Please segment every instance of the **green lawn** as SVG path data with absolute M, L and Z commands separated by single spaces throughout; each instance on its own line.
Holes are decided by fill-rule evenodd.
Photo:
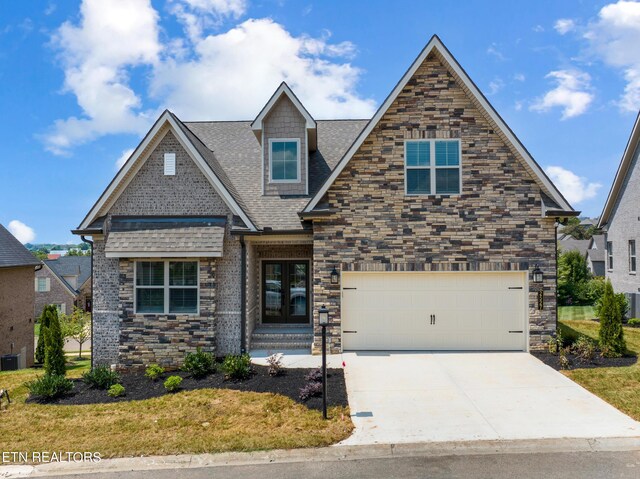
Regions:
M 635 419 L 640 421 L 640 362 L 628 367 L 620 367 L 570 370 L 562 372 L 579 384 Z M 565 320 L 560 323 L 560 327 L 564 336 L 583 334 L 597 340 L 599 328 L 599 323 L 586 320 Z M 640 328 L 624 327 L 624 331 L 627 348 L 629 352 L 637 355 L 640 354 Z
M 146 400 L 93 405 L 65 406 L 30 404 L 25 402 L 28 392 L 24 383 L 42 375 L 42 369 L 27 369 L 0 373 L 0 387 L 9 389 L 13 403 L 0 413 L 0 451 L 98 451 L 103 458 L 118 457 L 235 451 L 243 451 L 328 446 L 348 437 L 353 429 L 348 408 L 334 407 L 329 408 L 329 420 L 323 420 L 320 411 L 312 410 L 282 395 L 218 389 L 204 389 L 180 392 Z M 68 367 L 68 377 L 78 377 L 89 368 L 89 361 L 78 361 Z
M 558 319 L 561 321 L 586 320 L 590 320 L 595 318 L 595 314 L 592 306 L 559 306 L 558 309 Z

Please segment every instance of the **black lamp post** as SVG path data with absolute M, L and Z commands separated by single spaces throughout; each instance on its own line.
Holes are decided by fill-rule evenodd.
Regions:
M 318 313 L 319 320 L 319 324 L 322 328 L 322 369 L 323 379 L 322 383 L 323 387 L 323 391 L 322 395 L 323 399 L 323 418 L 327 420 L 327 378 L 326 355 L 326 329 L 329 322 L 329 310 L 323 304 Z

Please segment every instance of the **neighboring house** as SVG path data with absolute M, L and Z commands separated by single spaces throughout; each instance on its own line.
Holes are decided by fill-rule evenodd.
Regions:
M 18 355 L 18 365 L 22 368 L 32 366 L 34 361 L 34 324 L 33 320 L 34 290 L 34 272 L 41 264 L 4 226 L 0 225 L 0 357 L 7 355 Z
M 567 236 L 558 240 L 558 248 L 562 251 L 566 252 L 571 251 L 578 251 L 582 256 L 586 256 L 588 248 L 589 248 L 590 240 L 577 240 L 570 236 Z
M 601 216 L 598 227 L 603 229 L 605 235 L 606 267 L 606 277 L 610 279 L 615 291 L 626 293 L 630 303 L 630 317 L 640 317 L 640 280 L 638 276 L 637 245 L 640 245 L 640 164 L 638 160 L 640 153 L 640 114 L 636 119 L 632 132 L 624 152 Z
M 594 235 L 589 241 L 586 255 L 588 268 L 594 276 L 605 277 L 605 235 Z
M 56 305 L 61 313 L 70 314 L 76 306 L 86 311 L 90 311 L 91 258 L 87 256 L 62 256 L 52 260 L 44 260 L 44 267 L 36 273 L 35 289 L 36 293 L 34 314 L 36 318 L 40 316 L 45 306 L 51 304 Z
M 526 350 L 543 348 L 556 329 L 556 299 L 555 224 L 560 218 L 577 215 L 438 38 L 432 38 L 371 120 L 315 120 L 284 82 L 252 121 L 184 122 L 165 110 L 74 232 L 94 240 L 94 306 L 93 355 L 95 362 L 139 367 L 154 362 L 177 367 L 186 353 L 200 346 L 219 355 L 245 350 L 302 348 L 319 351 L 321 334 L 317 312 L 324 304 L 330 311 L 328 339 L 331 350 Z M 533 283 L 531 273 L 537 267 L 544 273 L 541 283 Z

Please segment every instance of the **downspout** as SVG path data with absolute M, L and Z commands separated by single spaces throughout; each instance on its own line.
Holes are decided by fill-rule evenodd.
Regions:
M 555 254 L 554 258 L 555 264 L 555 324 L 556 336 L 558 329 L 558 224 L 560 219 L 557 217 L 554 225 L 555 231 Z
M 241 247 L 241 293 L 240 297 L 241 305 L 241 343 L 240 348 L 241 354 L 246 353 L 246 261 L 246 247 L 244 235 L 240 235 L 239 239 Z
M 93 313 L 94 307 L 93 295 L 94 289 L 94 270 L 93 266 L 94 254 L 93 248 L 94 244 L 93 241 L 89 240 L 83 235 L 81 235 L 81 240 L 85 243 L 89 244 L 91 249 L 90 265 L 91 285 L 90 295 L 91 309 L 91 340 L 92 344 L 91 359 L 91 370 L 94 366 L 94 359 L 93 348 L 94 342 L 93 338 L 94 326 L 94 317 Z

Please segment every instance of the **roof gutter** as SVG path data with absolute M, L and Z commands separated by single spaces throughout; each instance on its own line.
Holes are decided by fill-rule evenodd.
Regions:
M 89 240 L 83 235 L 81 235 L 81 240 L 85 243 L 89 244 L 91 249 L 90 270 L 91 286 L 90 293 L 91 315 L 91 334 L 92 342 L 91 366 L 92 370 L 94 366 L 94 356 L 93 345 L 95 344 L 93 340 L 94 325 L 93 314 L 93 307 L 94 285 L 93 275 L 94 271 L 93 265 L 94 251 L 94 245 L 93 241 Z

